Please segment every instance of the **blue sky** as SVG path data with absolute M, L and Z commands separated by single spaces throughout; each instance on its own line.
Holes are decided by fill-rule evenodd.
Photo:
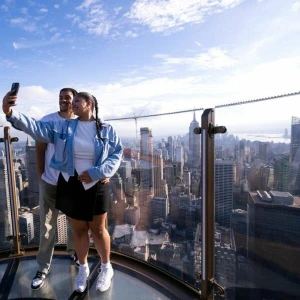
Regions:
M 1 39 L 0 62 L 0 91 L 3 96 L 10 88 L 12 82 L 21 82 L 17 109 L 37 118 L 57 110 L 58 92 L 62 87 L 70 86 L 80 91 L 89 91 L 99 99 L 102 117 L 106 119 L 211 107 L 217 105 L 299 91 L 300 65 L 300 0 L 294 0 L 97 0 L 72 0 L 54 1 L 0 0 L 0 33 Z M 217 121 L 237 132 L 258 131 L 263 127 L 268 132 L 280 131 L 289 126 L 292 115 L 300 116 L 296 108 L 300 100 L 298 96 L 278 100 L 217 110 Z M 160 133 L 169 134 L 186 133 L 192 117 L 192 113 L 140 121 L 138 126 L 147 126 Z M 125 127 L 135 136 L 134 123 L 114 122 L 121 134 L 127 134 Z M 0 124 L 4 124 L 4 114 L 0 114 Z M 200 121 L 201 111 L 196 117 Z

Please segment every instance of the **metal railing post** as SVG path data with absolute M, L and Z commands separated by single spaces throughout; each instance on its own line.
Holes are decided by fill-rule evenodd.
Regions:
M 214 279 L 214 272 L 215 262 L 214 258 L 215 222 L 215 159 L 214 134 L 227 132 L 225 126 L 214 127 L 215 113 L 214 109 L 205 109 L 202 115 L 201 122 L 201 128 L 194 128 L 194 134 L 201 134 L 201 171 L 202 203 L 201 235 L 201 299 L 206 300 L 213 300 L 215 289 L 220 295 L 224 295 L 224 290 Z
M 214 138 L 209 133 L 210 128 L 214 123 L 214 109 L 207 109 L 202 113 L 201 124 L 201 153 L 202 187 L 202 232 L 201 267 L 202 271 L 201 278 L 201 299 L 214 299 L 214 295 L 212 286 L 212 282 L 214 277 L 214 225 L 215 215 L 214 192 Z
M 19 140 L 15 136 L 13 139 L 10 135 L 10 127 L 4 127 L 4 139 L 0 138 L 0 142 L 4 142 L 4 144 L 6 159 L 7 170 L 8 180 L 9 192 L 10 202 L 12 226 L 12 236 L 7 236 L 6 238 L 9 242 L 9 240 L 13 240 L 14 247 L 13 252 L 10 256 L 20 256 L 24 254 L 21 250 L 19 224 L 18 215 L 17 196 L 16 187 L 15 174 L 12 151 L 11 142 L 16 142 Z

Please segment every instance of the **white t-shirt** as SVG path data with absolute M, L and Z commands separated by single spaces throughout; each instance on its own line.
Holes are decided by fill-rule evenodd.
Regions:
M 55 149 L 54 144 L 48 142 L 47 147 L 45 153 L 45 167 L 44 172 L 42 175 L 42 179 L 46 182 L 53 185 L 57 185 L 58 178 L 60 171 L 50 167 L 50 162 L 54 154 Z M 53 121 L 66 120 L 60 116 L 58 112 L 57 112 L 46 115 L 40 120 L 42 121 Z
M 95 165 L 95 145 L 94 140 L 97 133 L 95 121 L 88 122 L 78 121 L 78 123 L 74 137 L 74 150 L 75 164 L 75 168 L 78 174 L 79 175 L 91 168 Z M 98 182 L 98 180 L 88 183 L 82 183 L 85 189 L 86 190 L 90 188 Z M 62 174 L 67 182 L 70 176 L 66 172 L 62 172 Z

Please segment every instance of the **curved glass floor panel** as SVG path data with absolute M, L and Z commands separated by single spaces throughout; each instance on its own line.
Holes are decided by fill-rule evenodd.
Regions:
M 57 299 L 61 300 L 68 299 L 103 299 L 124 300 L 128 299 L 143 300 L 158 300 L 176 299 L 172 295 L 168 295 L 161 290 L 153 287 L 143 280 L 142 276 L 132 274 L 131 272 L 124 272 L 120 266 L 113 263 L 114 269 L 114 275 L 111 288 L 107 291 L 103 293 L 96 291 L 96 282 L 98 274 L 99 262 L 98 258 L 89 257 L 89 263 L 91 274 L 88 288 L 84 294 L 80 294 L 73 291 L 74 280 L 77 274 L 77 267 L 71 261 L 67 255 L 54 255 L 50 272 L 42 288 L 36 291 L 31 290 L 31 279 L 35 276 L 37 269 L 37 265 L 35 260 L 35 256 L 30 256 L 5 260 L 0 262 L 0 299 Z

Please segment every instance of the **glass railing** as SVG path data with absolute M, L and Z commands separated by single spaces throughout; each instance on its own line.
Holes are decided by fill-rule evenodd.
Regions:
M 300 122 L 295 114 L 299 96 L 295 96 L 235 106 L 215 108 L 216 124 L 226 126 L 227 133 L 215 135 L 215 167 L 215 181 L 215 280 L 225 288 L 225 299 L 290 299 L 286 297 L 300 297 L 300 266 L 298 260 L 300 245 Z M 124 148 L 124 156 L 119 171 L 110 179 L 111 195 L 111 205 L 108 215 L 108 227 L 112 240 L 112 250 L 145 262 L 197 288 L 201 289 L 200 278 L 194 274 L 201 274 L 201 212 L 203 187 L 201 183 L 201 135 L 193 134 L 194 127 L 201 127 L 202 108 L 185 112 L 125 120 L 108 120 L 120 134 Z M 29 142 L 20 138 L 20 142 L 13 144 L 14 163 L 19 202 L 19 230 L 27 235 L 21 241 L 24 248 L 39 244 L 38 188 L 35 167 L 34 143 L 29 137 Z M 5 159 L 4 154 L 0 160 L 0 191 L 2 207 L 0 245 L 3 250 L 12 247 L 11 242 L 6 241 L 6 236 L 11 234 L 7 193 Z M 59 215 L 56 238 L 57 244 L 66 244 L 67 226 L 65 215 Z M 12 130 L 12 137 L 17 133 Z
M 216 136 L 215 151 L 215 217 L 216 223 L 215 246 L 215 279 L 226 288 L 228 299 L 296 299 L 300 297 L 300 265 L 297 258 L 300 253 L 300 133 L 300 116 L 295 109 L 300 97 L 294 96 L 231 107 L 217 108 L 216 113 L 216 123 L 227 126 L 228 133 Z

